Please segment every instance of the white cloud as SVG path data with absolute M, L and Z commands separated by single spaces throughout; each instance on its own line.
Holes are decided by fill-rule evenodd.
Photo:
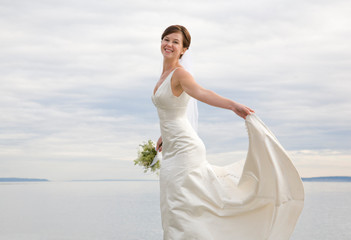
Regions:
M 311 162 L 303 156 L 305 162 L 316 164 L 315 174 L 327 174 L 327 168 L 338 174 L 348 168 L 351 126 L 350 67 L 349 27 L 351 22 L 348 11 L 350 5 L 349 1 L 281 1 L 273 0 L 251 3 L 227 1 L 140 1 L 24 1 L 2 1 L 0 26 L 1 30 L 0 87 L 0 157 L 1 163 L 0 176 L 38 176 L 50 178 L 65 179 L 76 176 L 87 178 L 105 177 L 128 176 L 142 177 L 143 175 L 124 163 L 134 158 L 138 144 L 147 139 L 156 140 L 159 134 L 156 112 L 150 100 L 151 92 L 160 72 L 162 60 L 159 51 L 160 36 L 165 27 L 171 24 L 182 24 L 188 27 L 193 39 L 191 47 L 194 61 L 194 75 L 201 84 L 222 94 L 253 107 L 289 151 L 316 151 Z M 230 152 L 245 152 L 247 145 L 246 131 L 242 120 L 227 111 L 200 105 L 200 134 L 207 146 L 210 159 L 218 159 Z M 328 157 L 342 162 L 333 168 L 318 161 L 321 155 L 328 164 Z M 303 163 L 297 163 L 307 169 L 306 175 L 313 174 L 313 168 Z M 336 155 L 325 154 L 326 149 L 341 152 Z M 110 171 L 123 165 L 123 170 Z M 100 169 L 99 173 L 94 173 L 94 168 Z

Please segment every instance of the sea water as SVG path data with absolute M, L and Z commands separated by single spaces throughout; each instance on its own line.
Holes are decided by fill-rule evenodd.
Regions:
M 67 239 L 78 240 L 93 240 L 162 240 L 162 233 L 159 204 L 159 181 L 114 181 L 87 182 L 41 182 L 19 183 L 0 183 L 0 240 L 63 240 Z M 304 182 L 306 195 L 305 206 L 292 238 L 294 240 L 330 240 L 343 240 L 350 239 L 351 233 L 351 182 Z

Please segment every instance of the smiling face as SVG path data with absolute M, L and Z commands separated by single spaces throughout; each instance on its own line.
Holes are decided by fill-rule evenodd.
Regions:
M 161 51 L 165 59 L 166 58 L 174 58 L 178 59 L 185 53 L 186 49 L 186 48 L 183 47 L 183 38 L 182 33 L 178 32 L 177 32 L 166 35 L 162 40 L 161 43 Z

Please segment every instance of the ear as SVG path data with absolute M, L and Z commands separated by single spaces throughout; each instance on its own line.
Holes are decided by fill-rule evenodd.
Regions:
M 185 55 L 183 54 L 189 49 L 187 48 L 183 48 L 183 52 L 182 50 L 181 55 Z

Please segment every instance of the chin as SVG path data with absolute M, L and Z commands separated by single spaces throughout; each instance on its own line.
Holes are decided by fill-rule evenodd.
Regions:
M 177 56 L 175 56 L 172 54 L 173 55 L 167 54 L 163 54 L 163 57 L 169 59 L 177 58 Z

